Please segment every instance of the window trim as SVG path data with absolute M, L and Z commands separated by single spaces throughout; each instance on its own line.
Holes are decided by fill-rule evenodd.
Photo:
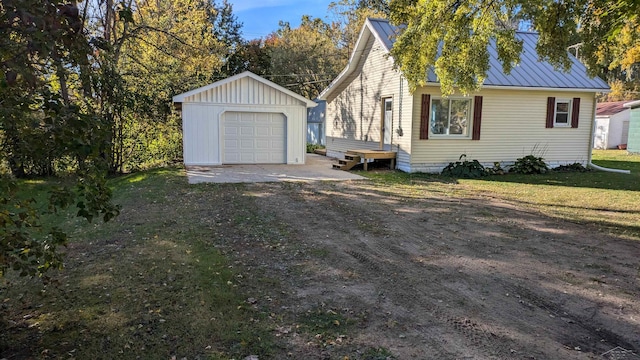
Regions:
M 430 139 L 471 139 L 473 134 L 474 104 L 474 97 L 456 96 L 447 97 L 437 96 L 431 96 L 429 103 L 428 135 Z M 468 102 L 467 124 L 466 128 L 467 134 L 439 134 L 433 133 L 431 124 L 434 120 L 433 113 L 433 102 L 437 100 L 443 101 L 443 99 L 448 101 L 457 100 L 464 100 Z M 451 106 L 449 106 L 449 115 L 450 117 Z
M 555 101 L 554 106 L 553 123 L 553 127 L 567 127 L 572 128 L 572 113 L 573 101 L 572 99 L 556 98 Z M 557 122 L 558 108 L 558 103 L 567 103 L 568 109 L 567 114 L 567 123 Z M 560 113 L 564 115 L 564 112 Z

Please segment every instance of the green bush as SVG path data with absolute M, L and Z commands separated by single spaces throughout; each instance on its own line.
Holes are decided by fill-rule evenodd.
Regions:
M 514 173 L 523 174 L 542 174 L 548 172 L 549 170 L 548 166 L 542 157 L 537 157 L 533 155 L 527 155 L 527 156 L 517 159 L 514 165 L 510 168 L 510 172 Z
M 501 166 L 500 162 L 494 162 L 494 166 L 490 168 L 487 168 L 485 169 L 488 175 L 504 175 L 507 171 Z
M 576 162 L 576 163 L 566 165 L 562 165 L 552 169 L 555 172 L 584 172 L 591 171 L 591 169 L 585 167 L 580 163 Z
M 306 152 L 308 153 L 312 153 L 317 149 L 324 149 L 324 147 L 323 145 L 307 143 L 306 148 Z
M 444 168 L 441 174 L 445 176 L 461 178 L 476 178 L 481 177 L 487 175 L 485 167 L 476 160 L 470 161 L 466 160 L 466 154 L 462 154 L 459 158 L 459 161 L 450 163 Z

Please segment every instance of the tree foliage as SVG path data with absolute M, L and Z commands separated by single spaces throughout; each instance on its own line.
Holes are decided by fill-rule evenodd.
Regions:
M 293 30 L 288 23 L 281 23 L 279 30 L 269 35 L 265 41 L 265 45 L 270 62 L 271 68 L 270 74 L 274 82 L 278 83 L 308 98 L 315 98 L 342 69 L 346 63 L 335 43 L 337 28 L 325 23 L 320 19 L 303 16 L 301 25 Z
M 484 80 L 489 66 L 488 43 L 495 40 L 499 59 L 507 73 L 518 63 L 523 44 L 516 38 L 512 19 L 518 19 L 531 25 L 532 29 L 539 33 L 537 51 L 541 59 L 550 62 L 559 69 L 568 69 L 571 63 L 566 49 L 578 37 L 584 42 L 583 59 L 594 76 L 598 71 L 598 48 L 608 41 L 621 34 L 627 21 L 635 20 L 640 7 L 640 3 L 634 1 L 594 0 L 581 0 L 569 2 L 540 0 L 536 1 L 504 0 L 487 2 L 476 0 L 451 0 L 443 1 L 421 0 L 390 0 L 390 17 L 393 23 L 406 25 L 398 36 L 392 52 L 397 66 L 403 71 L 412 89 L 424 85 L 428 68 L 433 68 L 440 82 L 444 94 L 451 94 L 456 88 L 465 93 L 477 90 Z
M 229 43 L 239 41 L 239 30 L 227 1 L 221 5 L 205 0 L 112 1 L 100 0 L 84 3 L 80 7 L 57 0 L 0 0 L 0 145 L 1 176 L 0 183 L 0 276 L 10 267 L 25 275 L 42 275 L 47 269 L 63 265 L 57 248 L 67 242 L 66 233 L 42 220 L 48 212 L 58 212 L 73 206 L 77 216 L 90 220 L 100 217 L 106 221 L 118 214 L 118 208 L 111 203 L 111 193 L 106 184 L 106 174 L 132 170 L 178 157 L 181 152 L 179 119 L 171 110 L 171 96 L 210 82 L 213 74 L 227 61 Z M 73 172 L 77 183 L 52 189 L 48 199 L 30 197 L 17 187 L 14 177 L 46 176 Z
M 337 47 L 346 59 L 348 59 L 354 47 L 366 18 L 388 18 L 389 14 L 389 5 L 387 0 L 341 0 L 329 4 L 328 9 L 330 16 L 333 25 L 340 29 L 337 33 L 338 37 L 334 39 Z
M 108 119 L 111 129 L 110 169 L 112 173 L 127 171 L 176 159 L 180 152 L 179 121 L 172 112 L 171 97 L 176 94 L 207 83 L 211 80 L 212 73 L 220 67 L 225 46 L 216 39 L 212 19 L 217 10 L 209 2 L 202 0 L 162 0 L 138 3 L 126 16 L 104 16 L 96 27 L 102 31 L 94 39 L 95 43 L 101 44 L 101 50 L 96 58 L 103 85 L 99 94 L 103 116 Z M 117 13 L 121 5 L 105 1 L 98 4 L 104 14 Z M 111 17 L 116 19 L 110 22 L 104 22 Z
M 307 15 L 303 16 L 299 27 L 293 29 L 288 22 L 281 22 L 278 30 L 272 33 L 264 40 L 263 47 L 264 51 L 256 58 L 247 58 L 247 63 L 261 71 L 265 69 L 264 64 L 269 63 L 267 74 L 270 79 L 308 98 L 315 98 L 342 70 L 347 63 L 364 22 L 367 17 L 386 17 L 388 12 L 388 2 L 384 0 L 340 0 L 329 5 L 328 9 L 332 21 L 328 22 Z
M 105 164 L 103 151 L 108 145 L 104 119 L 98 116 L 93 98 L 95 74 L 89 63 L 93 50 L 86 38 L 82 14 L 77 7 L 57 0 L 38 1 L 30 0 L 2 0 L 0 8 L 0 66 L 2 70 L 0 81 L 0 161 L 9 168 L 0 175 L 0 277 L 9 267 L 25 275 L 43 274 L 49 268 L 62 266 L 61 257 L 55 248 L 66 243 L 66 235 L 54 226 L 44 226 L 40 220 L 44 207 L 33 198 L 20 193 L 13 177 L 51 174 L 58 168 L 71 168 L 75 170 L 77 184 L 56 188 L 45 202 L 45 211 L 58 211 L 74 205 L 78 216 L 91 220 L 99 215 L 106 221 L 118 214 L 118 208 L 110 202 L 111 194 L 105 183 Z
M 585 51 L 594 51 L 597 62 L 599 76 L 608 81 L 612 91 L 604 96 L 604 100 L 610 101 L 629 100 L 636 99 L 640 90 L 640 75 L 638 72 L 638 65 L 640 61 L 640 26 L 637 19 L 627 19 L 617 35 L 603 40 L 594 50 L 592 50 L 588 47 L 585 48 L 584 42 L 580 42 L 579 56 L 583 55 Z

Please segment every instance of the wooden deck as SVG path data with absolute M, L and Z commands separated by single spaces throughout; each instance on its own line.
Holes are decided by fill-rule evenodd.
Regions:
M 364 160 L 363 167 L 366 172 L 368 169 L 368 160 L 388 159 L 390 160 L 390 168 L 395 170 L 395 163 L 397 152 L 393 151 L 376 150 L 366 149 L 359 149 L 355 150 L 348 150 L 346 154 L 358 156 Z

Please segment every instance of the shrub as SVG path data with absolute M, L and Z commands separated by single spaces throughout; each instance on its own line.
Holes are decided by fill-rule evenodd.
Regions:
M 500 162 L 494 162 L 494 166 L 490 168 L 486 168 L 486 171 L 488 175 L 504 175 L 507 171 L 501 166 Z
M 323 145 L 308 143 L 307 142 L 306 148 L 306 152 L 308 153 L 312 153 L 317 149 L 323 149 L 324 147 Z
M 537 157 L 533 155 L 527 155 L 527 156 L 517 159 L 514 165 L 510 168 L 510 172 L 521 174 L 541 174 L 546 173 L 549 169 L 547 165 L 542 157 Z
M 459 158 L 459 161 L 450 163 L 444 168 L 441 174 L 445 176 L 463 178 L 476 178 L 481 177 L 487 175 L 485 167 L 476 160 L 470 161 L 466 160 L 466 154 L 462 154 Z
M 576 163 L 566 165 L 562 165 L 557 167 L 552 170 L 555 172 L 584 172 L 591 171 L 591 169 L 585 167 L 580 163 L 576 162 Z

